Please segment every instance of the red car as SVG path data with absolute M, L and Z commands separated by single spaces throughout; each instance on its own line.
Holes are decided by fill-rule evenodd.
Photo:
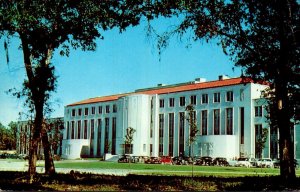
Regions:
M 170 164 L 171 165 L 173 163 L 172 158 L 173 157 L 167 156 L 162 156 L 160 160 L 162 164 Z

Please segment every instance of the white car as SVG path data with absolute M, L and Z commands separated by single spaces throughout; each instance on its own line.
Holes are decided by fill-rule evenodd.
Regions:
M 242 157 L 240 158 L 239 158 L 236 164 L 236 166 L 241 166 L 250 167 L 254 167 L 256 166 L 256 162 L 255 158 L 246 158 Z
M 257 167 L 262 167 L 273 168 L 274 166 L 274 161 L 270 158 L 264 158 L 257 160 Z

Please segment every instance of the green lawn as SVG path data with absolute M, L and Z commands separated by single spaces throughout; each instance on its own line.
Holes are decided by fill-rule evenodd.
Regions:
M 55 162 L 56 168 L 71 168 L 75 170 L 78 169 L 121 169 L 130 170 L 132 173 L 144 175 L 191 175 L 193 169 L 194 175 L 199 176 L 227 176 L 225 177 L 232 176 L 252 176 L 259 175 L 263 176 L 270 175 L 279 175 L 280 172 L 278 168 L 256 168 L 234 167 L 225 167 L 211 166 L 173 165 L 150 164 L 134 163 L 129 164 L 127 163 L 122 163 L 99 161 L 83 161 L 77 160 L 79 161 L 59 161 Z M 296 170 L 297 176 L 300 176 L 300 170 Z

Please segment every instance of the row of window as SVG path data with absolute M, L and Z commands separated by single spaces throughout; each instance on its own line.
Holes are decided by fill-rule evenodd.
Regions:
M 233 102 L 234 98 L 233 93 L 233 91 L 227 91 L 226 94 L 226 102 Z M 209 95 L 207 94 L 202 94 L 201 97 L 201 104 L 207 104 L 209 101 Z M 213 102 L 216 103 L 220 103 L 221 99 L 220 98 L 220 92 L 217 92 L 213 94 Z M 197 105 L 197 95 L 191 95 L 190 98 L 190 104 L 195 105 Z M 186 98 L 187 97 L 183 96 L 179 98 L 179 106 L 186 106 Z M 174 107 L 175 105 L 175 98 L 169 98 L 169 107 Z M 160 108 L 164 108 L 165 106 L 165 99 L 161 99 L 160 98 L 159 103 Z
M 95 106 L 88 108 L 90 107 L 83 108 L 85 109 L 79 108 L 76 110 L 77 109 L 72 109 L 71 114 L 72 117 L 77 116 L 75 115 L 79 116 L 83 116 L 81 115 L 87 116 L 91 114 L 92 115 L 96 114 L 96 109 L 97 109 L 97 114 L 103 114 L 105 112 L 107 114 L 111 112 L 111 107 L 110 105 L 106 105 L 105 108 L 105 110 L 102 109 L 105 107 L 101 106 L 98 106 L 97 108 Z M 112 112 L 115 113 L 117 112 L 117 105 L 115 104 L 113 104 L 112 108 Z

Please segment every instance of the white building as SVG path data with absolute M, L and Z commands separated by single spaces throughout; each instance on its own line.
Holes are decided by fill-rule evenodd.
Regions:
M 136 130 L 134 134 L 132 146 L 132 154 L 136 156 L 177 156 L 181 153 L 186 155 L 201 156 L 224 157 L 229 159 L 242 156 L 253 157 L 258 155 L 255 145 L 255 141 L 262 128 L 268 128 L 268 138 L 262 156 L 274 158 L 278 157 L 277 131 L 271 131 L 264 115 L 264 107 L 268 104 L 261 98 L 261 91 L 266 89 L 267 85 L 253 83 L 251 80 L 244 80 L 240 78 L 230 78 L 220 75 L 219 80 L 206 82 L 206 79 L 199 78 L 191 82 L 172 85 L 159 85 L 155 87 L 137 90 L 134 92 L 93 98 L 66 105 L 64 118 L 65 124 L 62 158 L 73 159 L 84 157 L 100 157 L 107 153 L 116 154 L 124 154 L 124 140 L 127 128 L 131 127 Z M 188 104 L 193 104 L 195 108 L 195 114 L 199 131 L 196 141 L 193 146 L 193 154 L 191 154 L 189 144 L 189 125 L 186 119 L 187 113 L 185 109 Z

